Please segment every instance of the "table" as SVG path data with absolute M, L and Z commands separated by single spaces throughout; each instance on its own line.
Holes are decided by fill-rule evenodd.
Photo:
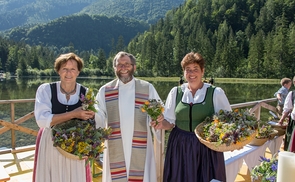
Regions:
M 283 140 L 283 136 L 278 136 L 280 137 L 275 137 L 274 139 L 267 141 L 264 145 L 260 146 L 255 146 L 247 145 L 243 147 L 243 148 L 239 150 L 235 150 L 231 152 L 224 152 L 224 157 L 226 170 L 227 182 L 234 182 L 239 171 L 243 164 L 244 161 L 247 166 L 248 166 L 249 172 L 255 166 L 260 164 L 260 156 L 264 156 L 267 148 L 269 149 L 272 155 L 273 155 L 279 151 L 281 145 Z

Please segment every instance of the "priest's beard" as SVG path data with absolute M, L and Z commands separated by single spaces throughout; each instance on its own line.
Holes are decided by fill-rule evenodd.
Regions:
M 132 80 L 134 72 L 134 67 L 133 67 L 129 70 L 127 71 L 128 75 L 125 75 L 121 73 L 122 71 L 123 70 L 116 71 L 116 75 L 123 83 L 127 83 Z

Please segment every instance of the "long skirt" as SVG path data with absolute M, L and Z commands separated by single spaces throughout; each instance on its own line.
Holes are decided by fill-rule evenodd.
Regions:
M 286 129 L 285 139 L 284 142 L 284 150 L 287 151 L 288 151 L 289 144 L 291 139 L 292 134 L 295 127 L 295 121 L 290 118 L 292 117 L 290 117 L 288 125 Z
M 288 151 L 295 153 L 295 130 L 293 130 L 293 131 L 289 145 Z
M 38 133 L 36 141 L 36 145 L 34 162 L 33 177 L 33 182 L 91 182 L 92 180 L 91 172 L 89 164 L 86 165 L 85 160 L 78 160 L 67 158 L 58 152 L 58 151 L 53 145 L 51 134 L 51 129 L 45 128 L 46 129 L 41 128 Z
M 196 136 L 194 132 L 190 132 L 186 131 L 180 129 L 176 126 L 171 132 L 169 137 L 166 154 L 164 166 L 164 171 L 163 182 L 209 182 L 214 179 L 221 181 L 226 182 L 226 176 L 225 167 L 224 156 L 222 152 L 217 152 L 210 149 L 201 143 Z

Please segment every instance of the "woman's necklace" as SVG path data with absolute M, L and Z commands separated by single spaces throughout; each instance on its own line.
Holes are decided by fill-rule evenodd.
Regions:
M 62 93 L 66 94 L 66 96 L 69 96 L 76 92 L 76 85 L 75 83 L 75 88 L 71 91 L 70 92 L 66 92 L 62 87 L 60 84 L 60 89 Z

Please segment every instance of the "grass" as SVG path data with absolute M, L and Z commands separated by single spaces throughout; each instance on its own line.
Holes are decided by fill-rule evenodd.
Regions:
M 248 78 L 214 78 L 214 81 L 220 83 L 251 83 L 268 84 L 272 83 L 275 84 L 280 84 L 280 79 L 266 79 Z M 142 79 L 148 81 L 159 81 L 178 82 L 180 78 L 178 77 L 138 77 L 136 78 Z

